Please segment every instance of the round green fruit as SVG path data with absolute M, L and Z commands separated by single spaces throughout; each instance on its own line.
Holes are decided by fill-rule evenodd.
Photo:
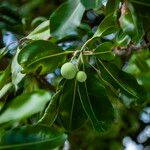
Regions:
M 81 82 L 85 82 L 87 78 L 87 76 L 85 72 L 84 71 L 80 71 L 78 72 L 76 77 L 77 81 Z
M 77 72 L 77 69 L 75 65 L 74 64 L 67 62 L 69 63 L 65 63 L 61 68 L 61 75 L 66 79 L 73 79 L 75 76 Z

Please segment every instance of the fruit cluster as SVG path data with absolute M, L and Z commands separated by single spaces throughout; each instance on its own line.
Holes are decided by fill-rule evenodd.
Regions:
M 64 64 L 63 65 L 61 68 L 61 75 L 66 79 L 71 79 L 75 78 L 76 75 L 76 80 L 80 82 L 85 82 L 87 78 L 87 76 L 85 72 L 83 71 L 78 71 L 77 67 L 73 64 L 69 62 L 68 62 Z

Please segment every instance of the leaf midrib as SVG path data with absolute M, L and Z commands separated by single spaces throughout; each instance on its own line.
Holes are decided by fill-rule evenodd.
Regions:
M 139 98 L 139 97 L 135 95 L 130 91 L 128 90 L 123 86 L 122 85 L 111 73 L 105 66 L 102 62 L 102 61 L 99 60 L 100 63 L 111 77 L 115 80 L 116 83 L 119 83 L 117 84 L 127 92 L 133 96 L 137 98 Z
M 42 60 L 45 59 L 51 58 L 54 57 L 68 54 L 73 53 L 72 51 L 67 51 L 63 52 L 51 55 L 42 57 L 37 59 L 37 60 L 34 61 L 27 65 L 26 66 L 26 62 L 29 60 L 27 60 L 23 63 L 21 64 L 25 64 L 25 66 L 26 68 L 34 64 L 34 63 L 38 63 L 37 62 Z
M 61 135 L 59 136 L 58 136 L 54 138 L 49 139 L 41 141 L 32 142 L 19 144 L 15 144 L 4 146 L 0 146 L 0 149 L 7 148 L 12 148 L 25 146 L 29 146 L 42 143 L 49 142 L 53 141 L 57 139 L 61 139 L 62 135 Z

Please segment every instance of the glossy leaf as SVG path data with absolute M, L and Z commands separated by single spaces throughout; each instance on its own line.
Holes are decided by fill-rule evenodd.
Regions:
M 0 72 L 0 90 L 10 79 L 10 67 L 9 65 L 6 69 L 6 70 Z
M 39 121 L 38 123 L 41 124 L 46 124 L 50 126 L 53 124 L 58 115 L 59 111 L 59 105 L 60 101 L 59 103 L 60 95 L 61 94 L 59 89 L 56 93 L 51 99 L 48 106 L 47 107 L 43 116 Z
M 23 69 L 22 68 L 18 63 L 17 58 L 18 60 L 18 55 L 20 51 L 20 49 L 17 49 L 17 51 L 13 59 L 12 58 L 11 68 L 12 78 L 12 82 L 16 90 L 18 89 L 18 85 L 24 77 L 26 75 L 21 73 L 21 72 Z
M 43 90 L 39 90 L 31 93 L 26 93 L 19 96 L 14 99 L 9 103 L 7 103 L 5 107 L 4 106 L 0 113 L 0 124 L 12 121 L 20 120 L 26 118 L 30 117 L 30 116 L 39 112 L 43 110 L 48 101 L 50 100 L 51 96 L 49 92 Z
M 75 80 L 65 80 L 63 84 L 62 83 L 63 89 L 61 90 L 60 101 L 59 116 L 58 116 L 61 121 L 61 122 L 65 129 L 68 129 L 66 130 L 71 131 L 80 127 L 84 124 L 87 119 L 87 117 L 84 111 L 80 100 L 79 95 L 77 88 L 77 81 Z
M 14 88 L 13 87 L 12 83 L 7 83 L 7 85 L 6 83 L 0 91 L 0 100 L 10 89 Z
M 128 6 L 125 2 L 122 6 L 121 11 L 121 16 L 119 20 L 121 28 L 122 28 L 123 32 L 124 32 L 130 36 L 134 42 L 138 43 L 141 39 L 143 35 L 143 31 L 142 27 L 140 23 L 140 21 L 137 21 L 137 17 L 131 4 L 128 4 Z
M 110 127 L 112 122 L 114 118 L 114 111 L 112 106 L 107 96 L 105 89 L 101 84 L 97 78 L 92 73 L 88 73 L 87 75 L 88 77 L 85 83 L 83 83 L 79 84 L 79 86 L 78 90 L 81 102 L 84 109 L 93 126 L 95 130 L 100 132 L 103 131 L 104 131 Z
M 105 42 L 101 44 L 97 47 L 96 48 L 94 51 L 93 55 L 97 58 L 99 58 L 99 59 L 108 61 L 113 60 L 115 56 L 112 51 L 114 46 L 113 43 L 109 42 Z
M 61 133 L 53 129 L 46 126 L 37 125 L 39 126 L 33 125 L 35 126 L 28 126 L 18 127 L 8 131 L 2 136 L 0 143 L 0 149 L 4 149 L 19 150 L 28 150 L 26 149 L 34 150 L 32 149 L 40 150 L 44 148 L 45 149 L 53 149 L 57 147 L 62 145 L 65 141 L 67 139 L 67 135 L 63 133 Z
M 50 38 L 49 20 L 47 20 L 43 22 L 30 33 L 27 37 L 28 39 L 37 40 L 42 40 L 40 39 L 46 40 Z
M 50 42 L 41 40 L 36 40 L 38 41 L 33 41 L 33 42 L 25 46 L 21 51 L 18 56 L 18 60 L 19 64 L 23 67 L 25 73 L 35 73 L 37 70 L 40 74 L 44 74 L 49 72 L 53 72 L 57 67 L 63 63 L 66 58 L 66 55 L 71 52 L 68 51 L 64 52 L 61 48 L 56 45 L 55 45 Z
M 100 24 L 98 27 L 98 28 L 93 37 L 100 37 L 113 33 L 117 31 L 118 26 L 116 20 L 117 18 L 116 13 L 112 13 L 108 15 L 104 18 L 104 19 Z
M 135 104 L 135 105 L 143 103 L 146 99 L 146 93 L 144 89 L 139 85 L 138 84 L 135 78 L 129 74 L 126 73 L 120 70 L 114 65 L 110 63 L 105 63 L 99 60 L 99 64 L 98 66 L 100 70 L 101 74 L 102 77 L 106 84 L 107 81 L 107 87 L 109 84 L 109 87 L 114 91 L 115 89 L 115 94 L 117 94 L 118 98 L 120 98 L 125 105 L 130 106 L 130 104 Z
M 86 9 L 99 8 L 97 7 L 102 6 L 102 0 L 81 0 L 81 2 L 85 7 Z
M 83 14 L 85 10 L 85 9 L 80 0 L 70 0 L 64 3 L 51 15 L 50 20 L 50 31 L 52 36 L 57 38 L 60 39 L 68 35 L 71 35 L 76 29 L 80 24 Z
M 117 33 L 116 36 L 116 40 L 115 38 L 116 42 L 116 45 L 124 47 L 127 47 L 131 40 L 130 36 L 125 33 L 121 31 Z

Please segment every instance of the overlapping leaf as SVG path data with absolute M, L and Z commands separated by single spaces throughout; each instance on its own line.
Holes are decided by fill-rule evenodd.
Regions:
M 70 131 L 75 129 L 81 127 L 88 117 L 92 124 L 94 129 L 99 132 L 104 131 L 110 126 L 114 118 L 114 111 L 112 106 L 107 96 L 104 88 L 100 83 L 98 79 L 92 74 L 88 72 L 88 78 L 86 82 L 87 83 L 80 83 L 75 80 L 71 80 L 65 81 L 64 80 L 62 92 L 59 98 L 60 98 L 60 103 L 59 114 L 58 116 L 62 123 L 65 128 Z
M 46 126 L 37 126 L 33 125 L 35 126 L 26 126 L 15 128 L 11 130 L 6 132 L 1 138 L 0 145 L 0 149 L 4 149 L 19 150 L 28 150 L 26 149 L 34 150 L 32 149 L 40 150 L 44 148 L 45 149 L 53 149 L 57 147 L 62 145 L 65 141 L 67 139 L 67 135 L 63 133 L 61 133 L 53 129 Z
M 102 60 L 104 60 L 108 61 L 113 60 L 115 56 L 112 51 L 114 46 L 114 44 L 110 42 L 105 42 L 101 44 L 97 47 L 96 48 L 94 51 L 93 55 L 98 58 Z
M 18 63 L 17 58 L 18 60 L 18 55 L 20 51 L 20 49 L 18 48 L 16 53 L 13 59 L 12 58 L 11 68 L 12 78 L 12 82 L 16 90 L 18 89 L 18 85 L 24 77 L 25 75 L 26 74 L 22 74 L 22 72 L 21 74 L 22 68 Z
M 92 73 L 87 73 L 88 77 L 85 83 L 83 83 L 79 84 L 79 86 L 78 90 L 81 102 L 84 109 L 93 126 L 96 131 L 105 131 L 111 124 L 114 118 L 114 111 L 112 105 L 109 100 L 107 96 L 106 92 L 104 88 L 99 81 Z
M 9 103 L 6 104 L 0 112 L 0 124 L 5 123 L 12 121 L 20 120 L 26 118 L 30 117 L 30 116 L 39 112 L 43 110 L 47 102 L 50 100 L 51 96 L 49 92 L 43 90 L 39 90 L 34 92 L 28 93 L 26 93 L 19 96 L 14 99 Z
M 27 37 L 28 39 L 37 40 L 46 40 L 50 38 L 49 20 L 47 20 L 43 22 L 30 33 Z
M 131 37 L 134 42 L 138 43 L 141 39 L 143 35 L 143 29 L 141 23 L 140 25 L 140 21 L 137 20 L 137 17 L 131 4 L 128 4 L 128 6 L 125 2 L 122 6 L 121 12 L 121 16 L 119 20 L 120 24 L 121 27 L 123 31 Z
M 9 65 L 6 69 L 6 70 L 0 72 L 0 89 L 10 80 L 10 76 L 11 70 L 10 72 L 10 67 Z
M 61 92 L 59 89 L 51 99 L 49 105 L 47 107 L 43 116 L 39 121 L 38 124 L 46 124 L 50 126 L 52 125 L 57 117 L 59 112 L 59 108 L 60 100 L 59 101 Z
M 34 41 L 24 47 L 23 48 L 19 54 L 18 56 L 18 60 L 19 64 L 23 67 L 24 71 L 24 72 L 29 73 L 35 73 L 38 69 L 38 71 L 40 74 L 44 74 L 49 72 L 53 72 L 55 68 L 56 68 L 63 63 L 66 58 L 66 55 L 71 52 L 68 51 L 64 52 L 61 48 L 56 45 L 55 45 L 50 42 L 42 40 L 36 40 L 38 41 Z
M 80 100 L 79 95 L 77 88 L 77 81 L 75 80 L 67 80 L 69 81 L 64 81 L 63 86 L 63 88 L 61 92 L 60 99 L 59 117 L 63 126 L 69 131 L 73 130 L 80 127 L 84 124 L 87 119 L 87 117 L 84 111 Z
M 113 12 L 113 13 L 107 15 L 104 19 L 100 24 L 98 27 L 97 31 L 95 32 L 94 37 L 101 37 L 112 33 L 116 32 L 118 28 L 117 21 L 116 22 L 117 17 L 116 13 Z
M 130 106 L 130 104 L 139 104 L 143 103 L 146 99 L 146 93 L 144 89 L 139 85 L 138 84 L 135 78 L 129 74 L 126 73 L 120 70 L 114 65 L 110 63 L 105 63 L 99 60 L 98 62 L 99 62 L 98 68 L 100 69 L 101 75 L 103 79 L 104 80 L 108 83 L 107 86 L 110 85 L 110 88 L 113 90 L 115 90 L 115 92 L 122 101 L 122 102 L 128 106 Z
M 97 7 L 102 6 L 102 0 L 81 0 L 81 2 L 85 7 L 86 9 L 99 8 Z

